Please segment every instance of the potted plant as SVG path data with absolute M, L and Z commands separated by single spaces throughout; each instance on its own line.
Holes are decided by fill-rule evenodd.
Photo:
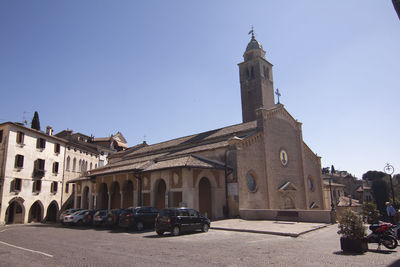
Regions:
M 345 252 L 355 252 L 360 253 L 364 252 L 368 250 L 368 244 L 366 238 L 366 228 L 364 225 L 360 216 L 350 209 L 346 209 L 342 215 L 339 219 L 338 232 L 341 236 L 340 241 L 341 245 L 341 249 Z
M 362 215 L 366 218 L 366 222 L 369 224 L 378 223 L 379 217 L 379 213 L 377 209 L 375 204 L 370 202 L 369 202 L 362 204 Z

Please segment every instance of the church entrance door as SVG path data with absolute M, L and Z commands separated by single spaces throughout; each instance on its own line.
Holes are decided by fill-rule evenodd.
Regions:
M 201 213 L 209 218 L 213 217 L 212 216 L 212 210 L 211 191 L 211 185 L 209 180 L 205 177 L 204 177 L 200 180 L 199 185 L 199 209 L 200 213 Z
M 155 193 L 156 200 L 155 198 L 156 208 L 160 210 L 161 210 L 165 208 L 165 203 L 166 189 L 166 185 L 164 180 L 160 179 L 156 187 L 156 195 Z

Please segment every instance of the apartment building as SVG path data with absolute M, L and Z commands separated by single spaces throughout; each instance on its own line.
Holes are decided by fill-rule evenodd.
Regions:
M 0 123 L 0 224 L 9 223 L 22 223 L 46 221 L 56 221 L 58 212 L 62 204 L 62 197 L 63 175 L 66 140 L 52 135 L 52 128 L 47 126 L 46 133 L 27 127 L 22 124 L 10 122 Z

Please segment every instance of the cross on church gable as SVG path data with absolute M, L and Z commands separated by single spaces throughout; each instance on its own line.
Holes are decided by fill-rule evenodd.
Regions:
M 278 87 L 275 92 L 275 94 L 276 94 L 278 99 L 278 103 L 276 104 L 280 104 L 280 100 L 281 92 L 280 94 Z

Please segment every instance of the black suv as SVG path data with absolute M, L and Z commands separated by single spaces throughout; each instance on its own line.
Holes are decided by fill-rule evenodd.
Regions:
M 210 226 L 210 220 L 206 217 L 201 214 L 197 211 L 193 209 L 187 208 L 168 208 L 160 211 L 160 212 L 156 220 L 155 227 L 157 234 L 161 236 L 166 232 L 171 232 L 172 235 L 177 236 L 182 232 L 200 230 L 204 232 L 207 232 Z
M 132 207 L 124 210 L 121 214 L 119 220 L 119 226 L 125 228 L 130 228 L 135 227 L 138 231 L 142 231 L 145 227 L 154 228 L 155 220 L 159 212 L 158 209 L 151 207 L 138 207 L 134 208 Z

